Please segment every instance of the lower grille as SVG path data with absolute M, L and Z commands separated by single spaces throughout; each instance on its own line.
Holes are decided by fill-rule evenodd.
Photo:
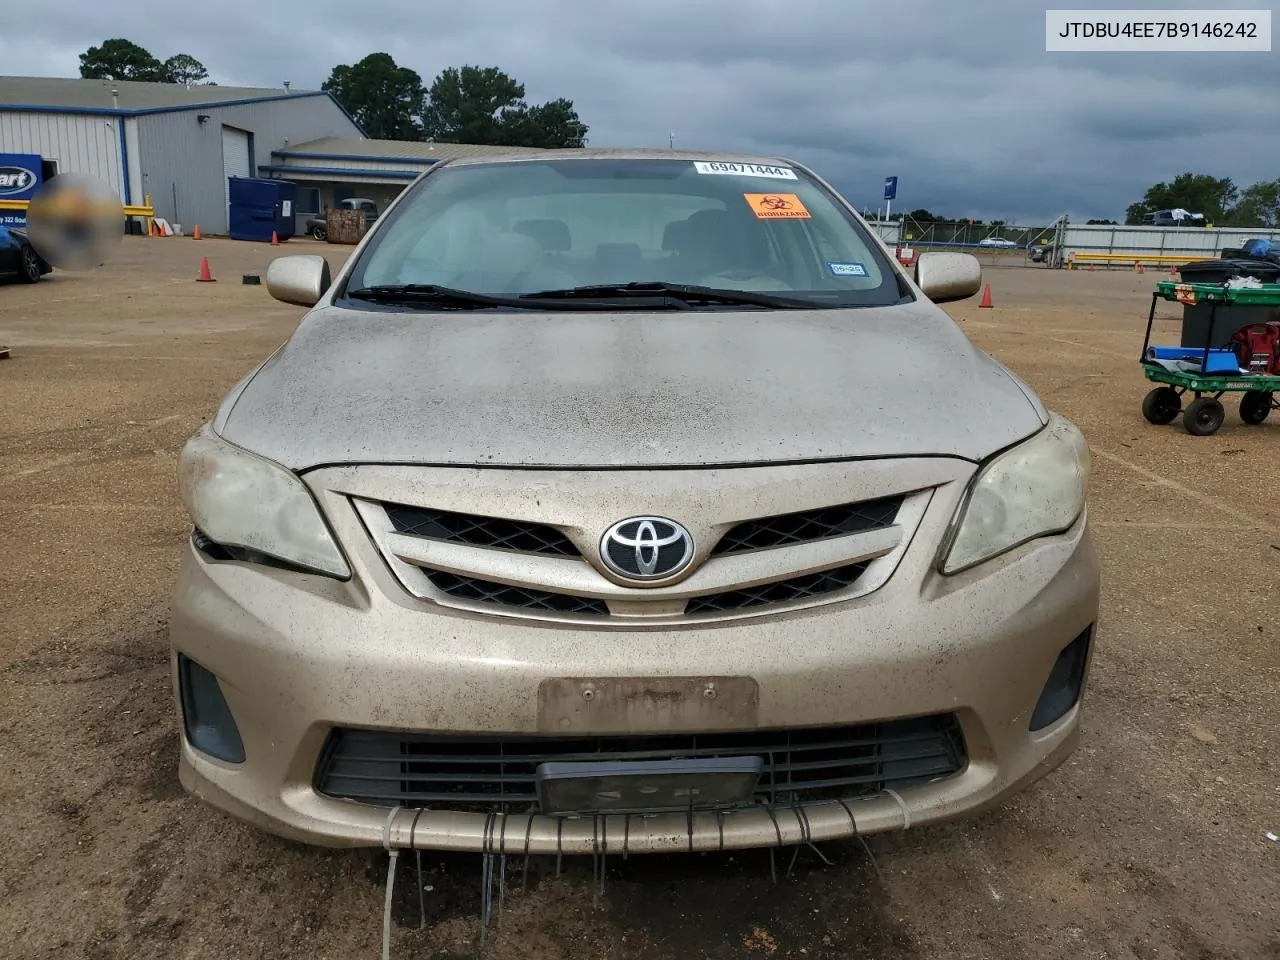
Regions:
M 765 766 L 754 802 L 772 807 L 873 795 L 887 788 L 902 789 L 954 775 L 964 768 L 967 758 L 962 732 L 954 714 L 853 726 L 722 733 L 595 737 L 433 735 L 339 729 L 332 730 L 316 770 L 315 788 L 324 795 L 382 806 L 428 806 L 446 810 L 531 812 L 537 809 L 536 769 L 541 762 L 663 760 L 720 757 L 761 757 Z

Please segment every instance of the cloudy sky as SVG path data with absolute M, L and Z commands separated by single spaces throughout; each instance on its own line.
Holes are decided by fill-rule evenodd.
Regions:
M 130 38 L 162 59 L 179 51 L 194 55 L 222 85 L 319 87 L 332 67 L 383 50 L 430 81 L 442 68 L 467 64 L 498 66 L 525 84 L 530 101 L 570 97 L 589 128 L 592 146 L 663 146 L 673 132 L 677 147 L 743 149 L 792 157 L 815 168 L 862 208 L 879 206 L 884 176 L 900 176 L 898 208 L 1025 222 L 1057 216 L 1116 218 L 1152 184 L 1186 170 L 1233 178 L 1239 186 L 1280 176 L 1280 129 L 1275 97 L 1280 53 L 1045 53 L 1045 6 L 1026 0 L 644 0 L 643 4 L 605 0 L 470 0 L 460 3 L 407 0 L 315 0 L 286 6 L 243 0 L 116 0 L 110 4 L 68 0 L 9 5 L 0 37 L 0 64 L 8 75 L 77 76 L 79 52 L 110 37 Z M 1202 9 L 1212 4 L 1165 1 L 1152 9 Z M 1093 1 L 1094 9 L 1139 7 Z

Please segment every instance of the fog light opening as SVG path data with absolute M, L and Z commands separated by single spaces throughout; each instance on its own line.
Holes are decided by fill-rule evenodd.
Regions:
M 1042 692 L 1030 722 L 1030 731 L 1035 732 L 1045 728 L 1065 716 L 1079 701 L 1091 642 L 1092 624 L 1060 652 Z
M 184 655 L 179 654 L 179 674 L 180 696 L 186 738 L 192 747 L 216 759 L 235 764 L 243 763 L 245 759 L 243 743 L 237 726 L 215 675 Z

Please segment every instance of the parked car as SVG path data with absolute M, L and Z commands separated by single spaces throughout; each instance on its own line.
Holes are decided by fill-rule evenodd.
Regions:
M 811 170 L 781 158 L 577 149 L 442 161 L 398 197 L 333 277 L 323 256 L 283 256 L 267 270 L 271 295 L 309 310 L 287 342 L 235 387 L 180 455 L 179 490 L 193 525 L 173 597 L 170 630 L 183 785 L 211 804 L 279 835 L 319 845 L 581 854 L 692 851 L 799 844 L 950 820 L 996 805 L 1061 764 L 1076 746 L 1099 606 L 1099 567 L 1085 508 L 1090 455 L 1080 431 L 972 342 L 937 304 L 974 296 L 983 278 L 972 254 L 923 252 L 910 273 L 889 254 L 852 207 Z
M 1207 227 L 1206 219 L 1202 214 L 1189 212 L 1181 207 L 1167 210 L 1154 211 L 1143 216 L 1143 223 L 1147 225 L 1160 226 Z
M 52 266 L 41 257 L 29 240 L 27 233 L 24 229 L 0 225 L 0 276 L 28 283 L 38 282 L 42 277 L 52 271 Z
M 371 227 L 380 215 L 375 201 L 364 198 L 349 198 L 340 201 L 335 205 L 335 209 L 356 210 L 362 210 L 365 214 L 367 227 Z M 306 232 L 311 235 L 314 239 L 322 241 L 327 238 L 327 221 L 325 215 L 307 219 L 305 224 Z
M 991 247 L 1003 249 L 1016 249 L 1020 246 L 1016 242 L 998 237 L 989 237 L 980 241 L 978 245 L 981 247 Z
M 1044 244 L 1035 243 L 1028 246 L 1028 256 L 1031 261 L 1036 263 L 1047 262 L 1051 262 L 1056 246 L 1052 241 Z

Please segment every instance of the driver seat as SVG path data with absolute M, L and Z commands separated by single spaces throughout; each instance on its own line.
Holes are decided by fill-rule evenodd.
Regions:
M 763 225 L 750 216 L 736 216 L 728 210 L 702 210 L 694 213 L 685 221 L 686 227 L 677 232 L 673 238 L 677 245 L 685 269 L 694 271 L 702 277 L 709 277 L 725 271 L 753 270 L 764 273 L 770 264 L 768 245 L 762 230 Z

